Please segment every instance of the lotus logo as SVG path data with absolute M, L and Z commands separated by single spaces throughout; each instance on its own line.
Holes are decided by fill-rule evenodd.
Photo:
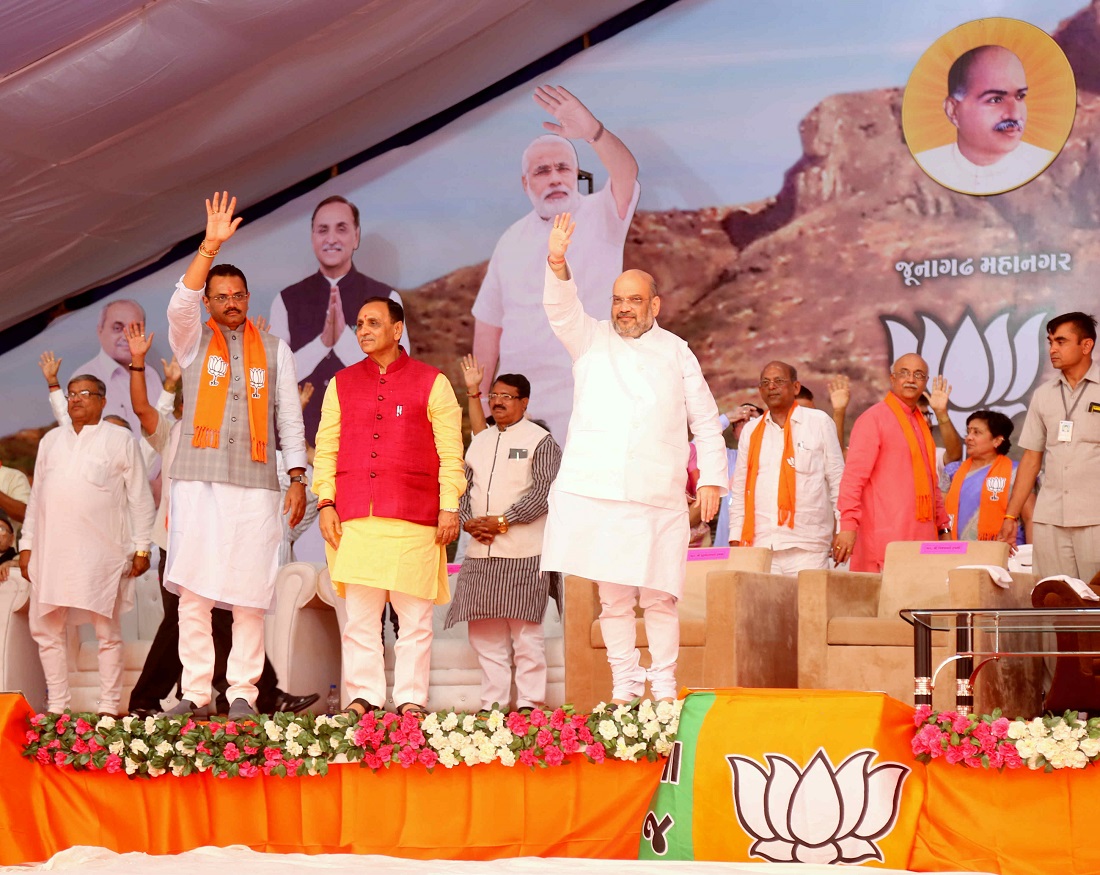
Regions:
M 882 861 L 883 856 L 875 841 L 891 832 L 897 817 L 902 785 L 911 769 L 895 762 L 869 768 L 875 750 L 862 750 L 852 754 L 835 769 L 824 751 L 819 749 L 803 771 L 785 755 L 766 754 L 770 774 L 756 760 L 738 755 L 726 756 L 733 773 L 733 792 L 736 815 L 742 827 L 755 839 L 748 854 L 773 862 L 791 862 L 824 864 L 857 863 L 870 859 Z
M 225 376 L 228 371 L 228 363 L 221 357 L 215 354 L 211 354 L 208 359 L 207 364 L 207 373 L 211 377 L 210 386 L 217 386 L 221 377 Z
M 968 310 L 954 329 L 947 329 L 932 316 L 920 313 L 921 326 L 914 330 L 899 320 L 889 317 L 881 317 L 889 336 L 891 363 L 907 353 L 918 353 L 927 361 L 930 374 L 943 374 L 952 387 L 949 414 L 959 434 L 964 433 L 966 416 L 976 409 L 992 409 L 1011 417 L 1026 410 L 1026 400 L 1038 377 L 1045 334 L 1046 313 L 1033 314 L 1010 338 L 1008 322 L 1011 313 L 1005 312 L 995 317 L 981 330 Z

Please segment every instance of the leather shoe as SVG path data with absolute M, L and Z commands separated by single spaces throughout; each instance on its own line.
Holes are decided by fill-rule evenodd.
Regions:
M 284 692 L 280 692 L 276 699 L 274 711 L 279 712 L 300 713 L 313 704 L 321 697 L 318 693 L 314 693 L 306 695 L 298 696 Z
M 227 716 L 229 720 L 238 721 L 249 719 L 254 719 L 256 715 L 255 709 L 242 696 L 234 699 L 230 705 Z
M 159 713 L 159 717 L 180 717 L 189 715 L 195 720 L 205 720 L 210 716 L 209 705 L 196 706 L 191 700 L 184 698 L 173 708 Z

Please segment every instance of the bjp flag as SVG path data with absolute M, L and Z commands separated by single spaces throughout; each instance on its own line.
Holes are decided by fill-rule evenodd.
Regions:
M 841 691 L 731 689 L 692 692 L 684 702 L 677 739 L 643 824 L 640 859 L 706 860 L 865 864 L 907 869 L 925 792 L 923 767 L 914 761 L 911 745 L 914 709 L 882 694 Z

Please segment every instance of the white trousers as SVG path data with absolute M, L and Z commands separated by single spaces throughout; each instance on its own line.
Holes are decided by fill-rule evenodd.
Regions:
M 182 665 L 182 696 L 200 707 L 211 702 L 215 652 L 211 628 L 211 612 L 216 602 L 180 586 L 179 591 L 179 654 Z M 243 698 L 255 709 L 258 692 L 256 684 L 263 670 L 265 654 L 264 645 L 264 608 L 232 606 L 233 622 L 231 648 L 227 659 L 226 674 L 228 685 L 226 696 L 231 705 L 236 698 Z
M 513 618 L 491 618 L 468 621 L 468 641 L 477 655 L 482 672 L 481 691 L 481 708 L 488 710 L 495 703 L 507 708 L 511 697 L 513 655 L 515 668 L 516 708 L 544 706 L 546 694 L 547 670 L 544 642 L 544 629 L 542 624 Z
M 829 550 L 811 550 L 799 548 L 789 548 L 772 551 L 771 573 L 790 576 L 795 576 L 803 570 L 825 569 L 829 567 Z
M 612 699 L 629 700 L 643 695 L 648 676 L 653 699 L 675 698 L 678 692 L 675 675 L 678 656 L 680 632 L 676 597 L 669 593 L 644 587 L 636 587 L 599 581 L 598 592 L 602 609 L 599 619 L 613 678 Z M 636 646 L 636 630 L 635 603 L 642 608 L 651 661 L 648 672 L 640 666 L 640 653 Z
M 68 608 L 58 607 L 43 615 L 39 616 L 36 606 L 32 605 L 29 615 L 30 633 L 37 644 L 47 686 L 47 710 L 59 714 L 69 707 L 71 699 L 69 682 L 68 650 L 66 637 L 67 631 Z M 97 702 L 97 712 L 119 714 L 123 678 L 122 635 L 119 619 L 93 614 L 93 624 L 98 642 L 98 667 L 100 682 L 100 693 Z
M 426 706 L 431 660 L 433 601 L 399 592 L 363 585 L 346 585 L 347 619 L 342 638 L 342 652 L 345 694 L 348 702 L 358 698 L 381 708 L 386 703 L 386 685 L 382 631 L 382 611 L 388 598 L 398 617 L 399 630 L 394 649 L 395 658 L 393 700 L 397 707 L 407 703 Z
M 1068 527 L 1035 522 L 1033 526 L 1033 571 L 1039 578 L 1062 574 L 1083 580 L 1087 585 L 1100 570 L 1100 525 Z

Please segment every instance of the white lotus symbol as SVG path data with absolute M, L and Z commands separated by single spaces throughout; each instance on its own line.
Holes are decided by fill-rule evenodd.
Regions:
M 897 818 L 902 785 L 911 769 L 898 763 L 887 763 L 869 769 L 875 750 L 862 750 L 852 754 L 835 769 L 823 749 L 819 749 L 803 772 L 786 756 L 774 754 L 764 755 L 770 767 L 770 775 L 756 760 L 738 755 L 726 756 L 733 773 L 733 792 L 736 815 L 743 829 L 755 838 L 748 854 L 773 862 L 791 862 L 824 864 L 855 863 L 870 859 L 884 860 L 875 840 L 889 833 Z
M 1047 314 L 1039 313 L 1029 317 L 1010 339 L 1008 324 L 1010 313 L 1004 312 L 994 318 L 981 330 L 968 310 L 953 330 L 947 329 L 932 316 L 920 313 L 921 325 L 914 331 L 901 321 L 890 317 L 881 317 L 889 335 L 891 363 L 907 353 L 919 353 L 928 364 L 930 375 L 943 374 L 952 388 L 949 405 L 949 415 L 960 434 L 965 433 L 965 418 L 972 410 L 987 409 L 999 411 L 1010 418 L 1026 410 L 1025 401 L 1039 374 Z

